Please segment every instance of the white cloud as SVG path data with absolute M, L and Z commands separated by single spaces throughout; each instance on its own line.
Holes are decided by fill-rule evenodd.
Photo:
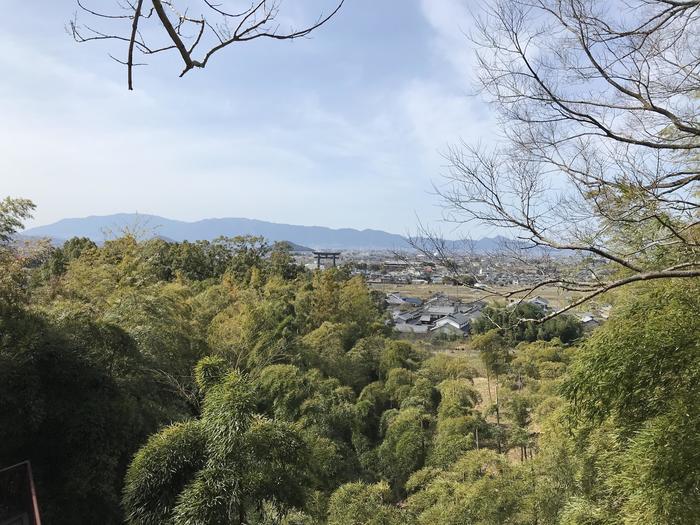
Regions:
M 0 138 L 3 148 L 0 165 L 3 193 L 32 197 L 38 205 L 36 225 L 66 217 L 129 211 L 161 214 L 184 219 L 232 215 L 280 221 L 345 226 L 386 227 L 375 214 L 351 215 L 361 195 L 365 202 L 377 200 L 372 209 L 379 209 L 393 187 L 382 184 L 371 194 L 366 193 L 368 182 L 384 180 L 391 171 L 398 176 L 405 144 L 392 131 L 396 115 L 381 114 L 367 122 L 349 119 L 340 109 L 324 109 L 317 97 L 308 95 L 286 106 L 276 119 L 254 125 L 239 118 L 239 112 L 249 110 L 238 104 L 228 104 L 219 112 L 219 100 L 195 99 L 199 119 L 189 114 L 180 122 L 172 122 L 180 110 L 175 95 L 150 96 L 144 93 L 129 93 L 123 87 L 79 68 L 68 66 L 49 54 L 12 42 L 12 59 L 0 59 L 0 66 L 16 80 L 5 86 L 0 94 L 0 112 L 3 116 Z
M 443 59 L 450 63 L 457 77 L 464 87 L 468 88 L 472 82 L 475 63 L 475 55 L 468 37 L 473 21 L 472 14 L 475 2 L 468 0 L 421 0 L 421 11 L 435 32 L 433 43 L 435 53 Z
M 327 85 L 301 85 L 257 97 L 240 87 L 236 73 L 217 79 L 217 70 L 208 70 L 182 80 L 161 76 L 158 65 L 146 70 L 134 93 L 127 91 L 121 77 L 113 81 L 98 68 L 118 67 L 106 62 L 74 62 L 65 52 L 12 35 L 0 37 L 0 46 L 9 51 L 0 56 L 0 68 L 8 79 L 0 84 L 0 145 L 0 185 L 3 193 L 33 198 L 38 205 L 36 225 L 71 216 L 136 211 L 192 220 L 209 216 L 241 216 L 292 223 L 381 228 L 403 233 L 415 224 L 415 213 L 432 219 L 435 201 L 429 195 L 431 179 L 438 178 L 443 161 L 439 153 L 452 141 L 480 136 L 490 125 L 477 101 L 466 96 L 462 76 L 454 74 L 459 60 L 448 59 L 441 66 L 414 78 L 392 78 L 392 91 L 367 85 L 355 101 L 345 103 L 327 95 L 334 88 L 332 78 Z M 449 38 L 458 38 L 467 47 L 448 9 L 454 2 L 439 1 L 431 12 L 436 53 Z M 438 31 L 451 26 L 460 37 Z
M 408 85 L 401 95 L 400 100 L 412 125 L 413 133 L 427 151 L 443 150 L 447 144 L 458 142 L 462 138 L 472 139 L 481 138 L 488 138 L 491 132 L 492 122 L 489 115 L 483 111 L 479 100 L 456 91 L 447 89 L 439 83 L 434 81 L 416 80 Z

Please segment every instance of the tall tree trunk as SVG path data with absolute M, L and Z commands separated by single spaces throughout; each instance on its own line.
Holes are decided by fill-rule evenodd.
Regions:
M 496 410 L 497 426 L 498 430 L 497 437 L 497 448 L 499 454 L 502 452 L 501 435 L 500 410 L 499 405 L 498 389 L 499 379 L 498 373 L 495 378 L 495 390 L 496 404 L 495 402 Z
M 490 375 L 487 369 L 487 387 L 489 399 L 489 403 L 491 403 L 492 405 L 493 402 L 490 385 Z

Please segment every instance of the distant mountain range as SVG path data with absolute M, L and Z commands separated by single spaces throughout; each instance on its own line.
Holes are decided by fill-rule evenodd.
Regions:
M 170 241 L 179 241 L 212 240 L 221 236 L 251 235 L 262 236 L 271 241 L 286 241 L 292 243 L 298 249 L 357 250 L 407 250 L 411 248 L 405 237 L 379 230 L 368 229 L 360 230 L 348 228 L 336 229 L 324 227 L 281 224 L 242 218 L 213 218 L 190 222 L 168 219 L 160 216 L 141 214 L 115 214 L 103 216 L 94 216 L 64 219 L 48 225 L 31 228 L 22 232 L 22 237 L 49 237 L 57 243 L 75 236 L 87 237 L 98 243 L 127 231 L 136 231 L 145 237 L 157 237 Z M 473 242 L 471 248 L 477 251 L 488 251 L 497 249 L 501 241 L 500 237 L 481 239 Z M 458 245 L 456 241 L 447 241 L 454 246 Z

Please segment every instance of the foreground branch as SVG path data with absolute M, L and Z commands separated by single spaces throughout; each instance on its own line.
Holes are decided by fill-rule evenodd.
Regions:
M 184 65 L 180 77 L 195 68 L 204 68 L 215 53 L 233 44 L 263 38 L 279 40 L 292 40 L 305 37 L 325 24 L 339 12 L 345 0 L 339 0 L 327 15 L 321 14 L 314 23 L 299 29 L 290 28 L 286 31 L 281 30 L 276 20 L 280 10 L 281 0 L 260 0 L 252 4 L 244 11 L 234 12 L 219 4 L 205 0 L 201 5 L 194 0 L 146 0 L 152 6 L 144 11 L 144 0 L 127 0 L 123 2 L 114 1 L 114 12 L 101 11 L 86 5 L 81 0 L 77 0 L 77 6 L 82 14 L 106 25 L 106 29 L 96 29 L 91 25 L 79 24 L 77 17 L 69 23 L 69 30 L 75 41 L 82 43 L 94 41 L 114 41 L 127 43 L 126 59 L 112 58 L 127 67 L 127 80 L 129 89 L 133 89 L 134 52 L 138 52 L 146 56 L 171 50 L 178 51 Z M 126 21 L 130 22 L 129 30 L 120 33 L 119 26 Z M 190 16 L 188 12 L 201 8 L 200 16 Z M 140 28 L 146 20 L 150 23 L 148 30 Z M 154 45 L 149 40 L 158 40 L 160 36 L 160 41 Z M 149 35 L 148 41 L 143 35 Z

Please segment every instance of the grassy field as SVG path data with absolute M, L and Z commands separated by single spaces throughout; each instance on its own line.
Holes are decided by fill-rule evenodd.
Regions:
M 370 288 L 374 290 L 379 290 L 385 293 L 392 292 L 398 292 L 406 296 L 418 297 L 422 299 L 426 299 L 437 293 L 443 293 L 448 295 L 466 301 L 472 301 L 480 299 L 495 302 L 505 302 L 505 300 L 486 293 L 480 290 L 464 286 L 459 286 L 439 284 L 379 284 L 371 283 Z M 564 293 L 560 290 L 554 287 L 541 287 L 536 294 L 550 301 L 551 306 L 558 307 L 576 298 L 576 294 Z M 503 287 L 497 287 L 498 292 L 506 292 L 515 288 Z

